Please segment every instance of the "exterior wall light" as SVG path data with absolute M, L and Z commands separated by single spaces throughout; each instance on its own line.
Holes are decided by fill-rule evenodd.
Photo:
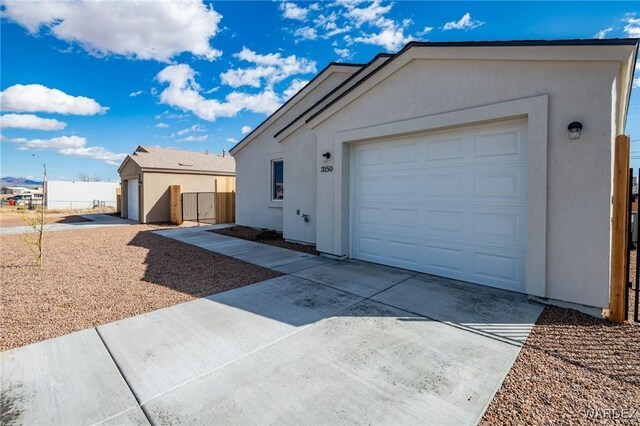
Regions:
M 331 156 L 330 152 L 324 152 L 326 153 L 322 154 L 322 158 L 323 156 L 327 161 Z
M 583 125 L 579 122 L 573 122 L 568 125 L 569 139 L 574 140 L 576 140 L 580 138 Z

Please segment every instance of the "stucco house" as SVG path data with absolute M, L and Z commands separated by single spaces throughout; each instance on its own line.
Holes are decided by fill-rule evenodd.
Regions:
M 365 64 L 330 64 L 299 92 L 231 150 L 237 166 L 237 224 L 281 230 L 287 239 L 314 244 L 325 255 L 359 259 L 524 293 L 555 303 L 567 303 L 593 313 L 609 304 L 613 150 L 616 135 L 623 135 L 638 47 L 638 39 L 544 41 L 409 43 L 395 55 L 380 54 Z
M 215 192 L 219 181 L 224 181 L 225 188 L 235 188 L 235 160 L 230 156 L 204 152 L 198 152 L 163 148 L 148 146 L 138 146 L 134 152 L 126 157 L 118 170 L 122 183 L 122 195 L 121 216 L 142 223 L 165 222 L 170 220 L 170 185 L 182 185 L 182 192 Z

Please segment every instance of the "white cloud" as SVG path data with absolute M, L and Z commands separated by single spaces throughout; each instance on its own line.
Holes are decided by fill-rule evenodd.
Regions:
M 130 97 L 136 97 L 142 94 L 144 92 L 140 90 L 139 91 L 135 91 L 129 94 Z
M 288 99 L 295 95 L 297 93 L 304 87 L 308 84 L 309 81 L 307 80 L 298 79 L 294 79 L 290 85 L 283 93 L 284 99 Z
M 446 31 L 447 30 L 470 30 L 481 26 L 486 23 L 479 20 L 472 19 L 470 13 L 466 12 L 460 20 L 447 22 L 442 29 Z
M 232 143 L 236 143 L 239 141 L 236 139 L 231 137 L 226 139 L 228 143 L 229 142 Z
M 173 57 L 183 52 L 189 52 L 196 56 L 212 60 L 221 55 L 220 51 L 212 48 L 209 41 L 219 30 L 218 26 L 222 16 L 214 10 L 211 5 L 205 6 L 201 0 L 168 1 L 164 0 L 151 1 L 139 0 L 118 1 L 100 0 L 57 1 L 35 0 L 26 1 L 18 0 L 5 0 L 3 15 L 24 27 L 33 34 L 37 34 L 43 26 L 51 34 L 60 40 L 77 43 L 89 53 L 96 56 L 104 56 L 114 54 L 137 59 L 151 59 L 167 62 Z
M 597 32 L 593 37 L 594 38 L 598 39 L 602 39 L 606 38 L 607 34 L 613 30 L 613 28 L 612 27 L 608 27 Z
M 334 48 L 334 53 L 335 53 L 343 59 L 350 59 L 352 56 L 351 51 L 350 53 L 349 49 L 343 48 L 345 49 Z
M 239 92 L 232 92 L 227 95 L 224 101 L 213 99 L 205 99 L 200 93 L 200 87 L 195 80 L 195 71 L 187 64 L 170 65 L 164 69 L 156 76 L 156 80 L 169 85 L 160 94 L 160 102 L 164 104 L 179 108 L 185 111 L 190 111 L 200 118 L 209 121 L 214 121 L 219 117 L 232 117 L 242 110 L 248 110 L 253 112 L 269 114 L 280 106 L 281 100 L 271 87 L 257 94 L 250 94 Z
M 635 38 L 640 37 L 640 18 L 635 18 L 635 15 L 630 15 L 624 20 L 628 24 L 624 26 L 624 30 L 627 36 Z
M 182 138 L 176 140 L 176 142 L 198 142 L 205 141 L 208 139 L 208 135 L 192 135 Z
M 250 132 L 252 130 L 251 127 L 244 125 L 246 126 L 242 126 L 241 131 L 242 134 L 246 134 Z
M 316 29 L 312 27 L 307 26 L 297 29 L 294 33 L 294 35 L 305 40 L 314 40 L 318 38 L 318 35 Z
M 158 120 L 163 118 L 170 119 L 175 119 L 180 121 L 184 121 L 190 116 L 187 114 L 181 114 L 173 113 L 169 111 L 163 111 L 162 113 L 155 116 L 154 118 Z
M 299 20 L 303 21 L 307 19 L 308 10 L 304 8 L 299 7 L 294 3 L 288 2 L 284 2 L 280 4 L 280 9 L 283 13 L 283 17 L 289 19 Z
M 19 150 L 51 150 L 56 152 L 61 155 L 100 160 L 111 165 L 119 165 L 127 155 L 125 154 L 117 154 L 109 151 L 103 147 L 86 147 L 87 142 L 86 138 L 77 136 L 63 136 L 49 139 L 35 139 L 29 140 L 23 139 L 11 141 L 15 143 L 20 143 Z
M 175 135 L 180 136 L 184 135 L 188 133 L 201 132 L 206 132 L 206 128 L 202 125 L 200 124 L 196 124 L 181 130 L 175 133 Z
M 52 89 L 39 84 L 34 84 L 26 85 L 16 84 L 8 88 L 0 93 L 0 108 L 4 111 L 29 112 L 42 112 L 79 115 L 93 115 L 106 112 L 108 108 L 102 106 L 93 99 L 81 96 L 71 96 L 57 89 Z
M 165 123 L 162 122 L 157 124 L 156 123 L 155 127 L 160 128 L 168 128 L 171 126 Z
M 362 36 L 349 39 L 352 42 L 357 42 L 381 46 L 390 51 L 394 51 L 399 49 L 409 42 L 413 40 L 413 36 L 404 36 L 404 30 L 411 24 L 411 20 L 405 20 L 399 25 L 394 21 L 382 18 L 379 24 L 381 27 L 380 33 L 364 34 Z
M 377 21 L 390 11 L 393 6 L 392 2 L 386 6 L 381 6 L 380 2 L 376 0 L 371 3 L 370 5 L 365 8 L 361 8 L 355 7 L 355 4 L 351 3 L 346 5 L 348 10 L 345 14 L 346 18 L 352 18 L 357 28 L 366 23 L 371 23 Z
M 635 78 L 633 81 L 633 87 L 635 87 L 640 88 L 640 76 L 639 78 Z
M 282 57 L 280 53 L 275 53 L 263 55 L 257 53 L 245 47 L 241 51 L 233 56 L 239 59 L 256 65 L 250 68 L 240 68 L 232 69 L 220 75 L 221 81 L 225 84 L 235 88 L 243 86 L 260 87 L 264 80 L 269 88 L 279 82 L 293 75 L 313 73 L 317 72 L 316 63 L 304 58 L 297 58 L 294 54 L 287 57 Z
M 428 34 L 434 29 L 433 27 L 425 26 L 423 30 L 416 33 L 419 36 L 423 36 Z
M 61 130 L 66 127 L 66 123 L 53 119 L 46 119 L 30 114 L 5 114 L 0 117 L 0 128 L 17 128 L 35 130 Z

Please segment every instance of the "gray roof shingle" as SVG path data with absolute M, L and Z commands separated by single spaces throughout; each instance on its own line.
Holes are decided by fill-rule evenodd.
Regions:
M 134 153 L 127 157 L 144 169 L 160 169 L 185 171 L 214 172 L 229 174 L 235 174 L 235 161 L 232 156 L 228 155 L 224 156 L 217 154 L 155 147 L 151 146 L 138 146 Z

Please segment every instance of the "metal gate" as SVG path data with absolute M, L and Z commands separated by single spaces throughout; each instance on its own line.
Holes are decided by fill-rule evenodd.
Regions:
M 184 221 L 191 221 L 211 223 L 216 223 L 215 210 L 215 192 L 187 192 L 181 194 L 182 202 L 182 217 Z
M 627 287 L 625 293 L 625 320 L 628 320 L 632 315 L 634 322 L 640 322 L 640 311 L 639 307 L 640 301 L 640 256 L 638 256 L 638 237 L 639 233 L 638 206 L 638 186 L 636 180 L 634 186 L 634 169 L 629 169 L 629 199 L 627 215 L 628 227 L 628 261 L 626 269 L 626 275 Z

